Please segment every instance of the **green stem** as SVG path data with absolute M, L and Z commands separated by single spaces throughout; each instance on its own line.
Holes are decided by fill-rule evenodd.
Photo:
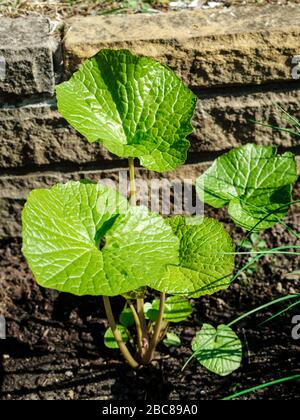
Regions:
M 143 353 L 143 333 L 140 319 L 133 303 L 129 301 L 128 304 L 133 314 L 134 319 L 136 327 L 139 353 L 140 357 Z
M 223 398 L 224 401 L 229 400 L 231 400 L 238 397 L 243 396 L 250 393 L 255 391 L 264 389 L 268 387 L 287 382 L 294 380 L 300 380 L 300 374 L 292 376 L 289 377 L 271 381 L 248 389 L 240 392 L 238 392 L 225 398 Z
M 131 367 L 135 369 L 139 367 L 139 363 L 133 358 L 131 354 L 123 340 L 120 332 L 117 327 L 112 310 L 109 297 L 105 296 L 103 296 L 103 298 L 105 309 L 109 324 L 119 348 L 124 357 L 127 361 Z
M 129 168 L 130 184 L 130 199 L 131 205 L 136 206 L 137 202 L 137 194 L 135 178 L 135 173 L 134 160 L 133 158 L 129 158 L 128 160 L 129 164 Z
M 157 319 L 155 324 L 154 331 L 153 335 L 151 339 L 149 348 L 147 353 L 145 357 L 145 363 L 149 363 L 152 361 L 154 354 L 155 351 L 160 339 L 162 327 L 163 325 L 163 319 L 166 296 L 165 293 L 161 293 L 160 296 L 160 305 Z
M 138 298 L 137 301 L 137 312 L 140 320 L 142 332 L 142 350 L 141 355 L 142 359 L 143 359 L 149 347 L 149 339 L 148 334 L 147 325 L 144 312 L 144 299 L 142 298 Z
M 145 317 L 144 312 L 144 298 L 137 298 L 137 312 L 140 322 L 141 332 L 142 336 L 141 339 L 141 343 L 139 344 L 141 361 L 143 360 L 149 346 L 149 342 L 147 330 L 147 326 Z M 130 187 L 130 201 L 132 206 L 137 206 L 137 194 L 135 177 L 135 173 L 134 158 L 128 158 L 129 165 Z M 137 331 L 138 335 L 140 334 L 140 331 Z

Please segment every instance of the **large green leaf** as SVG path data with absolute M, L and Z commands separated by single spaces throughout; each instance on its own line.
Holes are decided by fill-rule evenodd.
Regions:
M 58 185 L 49 190 L 34 190 L 30 195 L 23 211 L 23 251 L 38 283 L 42 286 L 79 295 L 116 295 L 145 286 L 147 282 L 163 275 L 167 264 L 178 262 L 178 240 L 161 216 L 151 213 L 144 207 L 132 207 L 114 190 L 99 184 L 84 184 L 77 182 L 70 182 L 63 185 Z
M 126 50 L 102 50 L 94 57 L 86 61 L 70 80 L 59 85 L 56 89 L 59 111 L 69 123 L 91 142 L 101 142 L 113 153 L 121 157 L 135 157 L 140 159 L 142 165 L 148 169 L 160 172 L 174 169 L 185 161 L 189 144 L 186 136 L 192 132 L 191 120 L 195 108 L 196 98 L 192 92 L 183 84 L 171 70 L 151 58 L 135 56 Z
M 210 218 L 195 218 L 191 219 L 179 216 L 173 218 L 167 219 L 175 234 L 180 240 L 180 265 L 169 265 L 165 275 L 156 281 L 151 283 L 152 287 L 157 290 L 172 294 L 182 294 L 197 297 L 208 294 L 211 294 L 223 289 L 227 288 L 231 280 L 231 276 L 234 266 L 234 255 L 233 257 L 234 246 L 232 240 L 220 222 Z
M 163 319 L 168 322 L 172 322 L 175 323 L 180 322 L 185 320 L 189 317 L 192 312 L 192 308 L 189 300 L 181 296 L 170 296 L 165 300 L 164 314 Z M 152 303 L 146 307 L 146 317 L 152 321 L 156 321 L 158 315 L 160 304 L 160 299 L 155 299 Z
M 228 205 L 228 212 L 236 224 L 248 230 L 261 230 L 271 227 L 285 216 L 288 210 L 292 197 L 291 193 L 292 185 L 297 179 L 297 169 L 294 155 L 288 152 L 278 156 L 276 147 L 266 147 L 249 144 L 242 147 L 234 149 L 218 158 L 213 164 L 197 181 L 197 193 L 204 202 L 214 207 L 219 208 Z M 271 211 L 275 213 L 268 216 Z
M 212 326 L 208 324 L 204 324 L 201 330 L 192 341 L 192 349 L 195 353 L 195 356 L 199 363 L 208 369 L 208 370 L 221 376 L 227 376 L 240 367 L 242 358 L 242 346 L 241 342 L 233 330 L 225 325 L 221 325 L 216 329 Z

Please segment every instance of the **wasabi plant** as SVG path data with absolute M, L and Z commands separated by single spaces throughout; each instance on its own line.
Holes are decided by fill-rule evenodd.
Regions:
M 85 62 L 70 79 L 56 88 L 59 113 L 89 141 L 101 144 L 118 157 L 129 159 L 130 193 L 129 201 L 113 188 L 86 180 L 55 185 L 49 190 L 33 190 L 29 196 L 23 212 L 23 252 L 38 284 L 44 287 L 78 295 L 103 296 L 109 327 L 104 336 L 106 346 L 113 349 L 118 348 L 133 369 L 153 361 L 157 345 L 161 341 L 167 346 L 180 346 L 180 338 L 168 329 L 169 324 L 183 321 L 193 312 L 188 298 L 196 298 L 228 288 L 233 279 L 235 247 L 230 236 L 220 222 L 211 218 L 178 216 L 165 218 L 137 204 L 134 159 L 138 159 L 143 167 L 156 172 L 172 171 L 185 162 L 189 145 L 187 137 L 192 131 L 191 120 L 196 106 L 196 97 L 171 70 L 150 58 L 136 56 L 125 50 L 101 50 L 97 55 Z M 197 181 L 197 191 L 202 200 L 215 207 L 228 206 L 229 213 L 237 225 L 257 231 L 271 226 L 286 214 L 291 200 L 291 186 L 296 178 L 296 166 L 293 154 L 277 155 L 275 148 L 247 145 L 220 157 Z M 212 327 L 206 323 L 193 342 L 199 362 L 217 374 L 227 375 L 240 366 L 242 355 L 242 344 L 229 326 Z M 116 320 L 109 298 L 118 295 L 124 297 L 124 309 Z M 160 296 L 151 301 L 147 289 L 151 289 Z
M 227 207 L 230 216 L 237 226 L 242 227 L 248 233 L 245 239 L 239 243 L 239 248 L 235 254 L 249 254 L 249 260 L 229 282 L 236 280 L 241 273 L 256 265 L 260 258 L 268 254 L 289 253 L 291 246 L 268 250 L 266 243 L 259 237 L 259 232 L 273 226 L 282 220 L 287 213 L 292 202 L 292 185 L 297 179 L 297 172 L 295 156 L 289 152 L 279 155 L 276 148 L 247 144 L 249 145 L 233 149 L 216 159 L 210 168 L 196 180 L 196 189 L 199 196 L 204 202 L 216 208 Z M 239 367 L 242 359 L 242 343 L 231 327 L 236 323 L 234 322 L 227 325 L 219 325 L 216 330 L 213 326 L 205 324 L 192 341 L 193 354 L 185 366 L 194 358 L 201 364 L 220 376 L 225 376 L 231 373 Z M 248 248 L 248 252 L 239 252 L 239 249 Z

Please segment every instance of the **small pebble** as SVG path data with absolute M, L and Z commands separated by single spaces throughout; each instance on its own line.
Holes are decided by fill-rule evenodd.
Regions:
M 72 401 L 74 398 L 75 394 L 73 390 L 69 390 L 68 392 L 68 396 Z
M 67 378 L 72 378 L 74 376 L 72 371 L 67 371 L 66 370 L 65 375 Z

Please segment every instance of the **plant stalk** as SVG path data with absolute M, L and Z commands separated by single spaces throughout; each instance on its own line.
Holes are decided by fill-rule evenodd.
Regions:
M 142 298 L 138 298 L 137 301 L 137 312 L 140 320 L 142 332 L 142 349 L 141 356 L 142 360 L 143 360 L 148 350 L 149 346 L 149 341 L 147 325 L 144 312 L 144 299 Z
M 124 357 L 132 368 L 136 369 L 139 367 L 139 363 L 134 359 L 123 340 L 120 332 L 117 327 L 112 310 L 109 297 L 105 296 L 103 296 L 103 300 L 107 317 L 109 324 L 119 348 Z
M 142 337 L 140 355 L 142 361 L 149 347 L 149 340 L 147 330 L 147 325 L 144 313 L 144 298 L 137 298 L 137 312 L 140 322 L 142 333 Z M 128 158 L 129 165 L 130 187 L 130 202 L 132 206 L 137 206 L 137 193 L 135 177 L 135 173 L 134 158 Z M 139 331 L 136 332 L 139 334 Z
M 129 164 L 129 168 L 130 184 L 130 201 L 131 205 L 136 206 L 137 204 L 137 192 L 136 188 L 135 175 L 134 158 L 129 158 L 128 160 Z
M 154 331 L 153 335 L 150 342 L 149 348 L 144 360 L 145 363 L 149 363 L 153 360 L 154 353 L 159 342 L 161 336 L 161 332 L 163 325 L 163 319 L 166 296 L 165 293 L 161 293 L 160 296 L 160 305 L 157 319 L 155 324 Z
M 136 327 L 137 335 L 137 340 L 138 344 L 139 354 L 142 360 L 143 348 L 143 334 L 141 322 L 140 318 L 135 308 L 134 304 L 130 301 L 129 300 L 128 304 L 132 312 L 134 319 Z

